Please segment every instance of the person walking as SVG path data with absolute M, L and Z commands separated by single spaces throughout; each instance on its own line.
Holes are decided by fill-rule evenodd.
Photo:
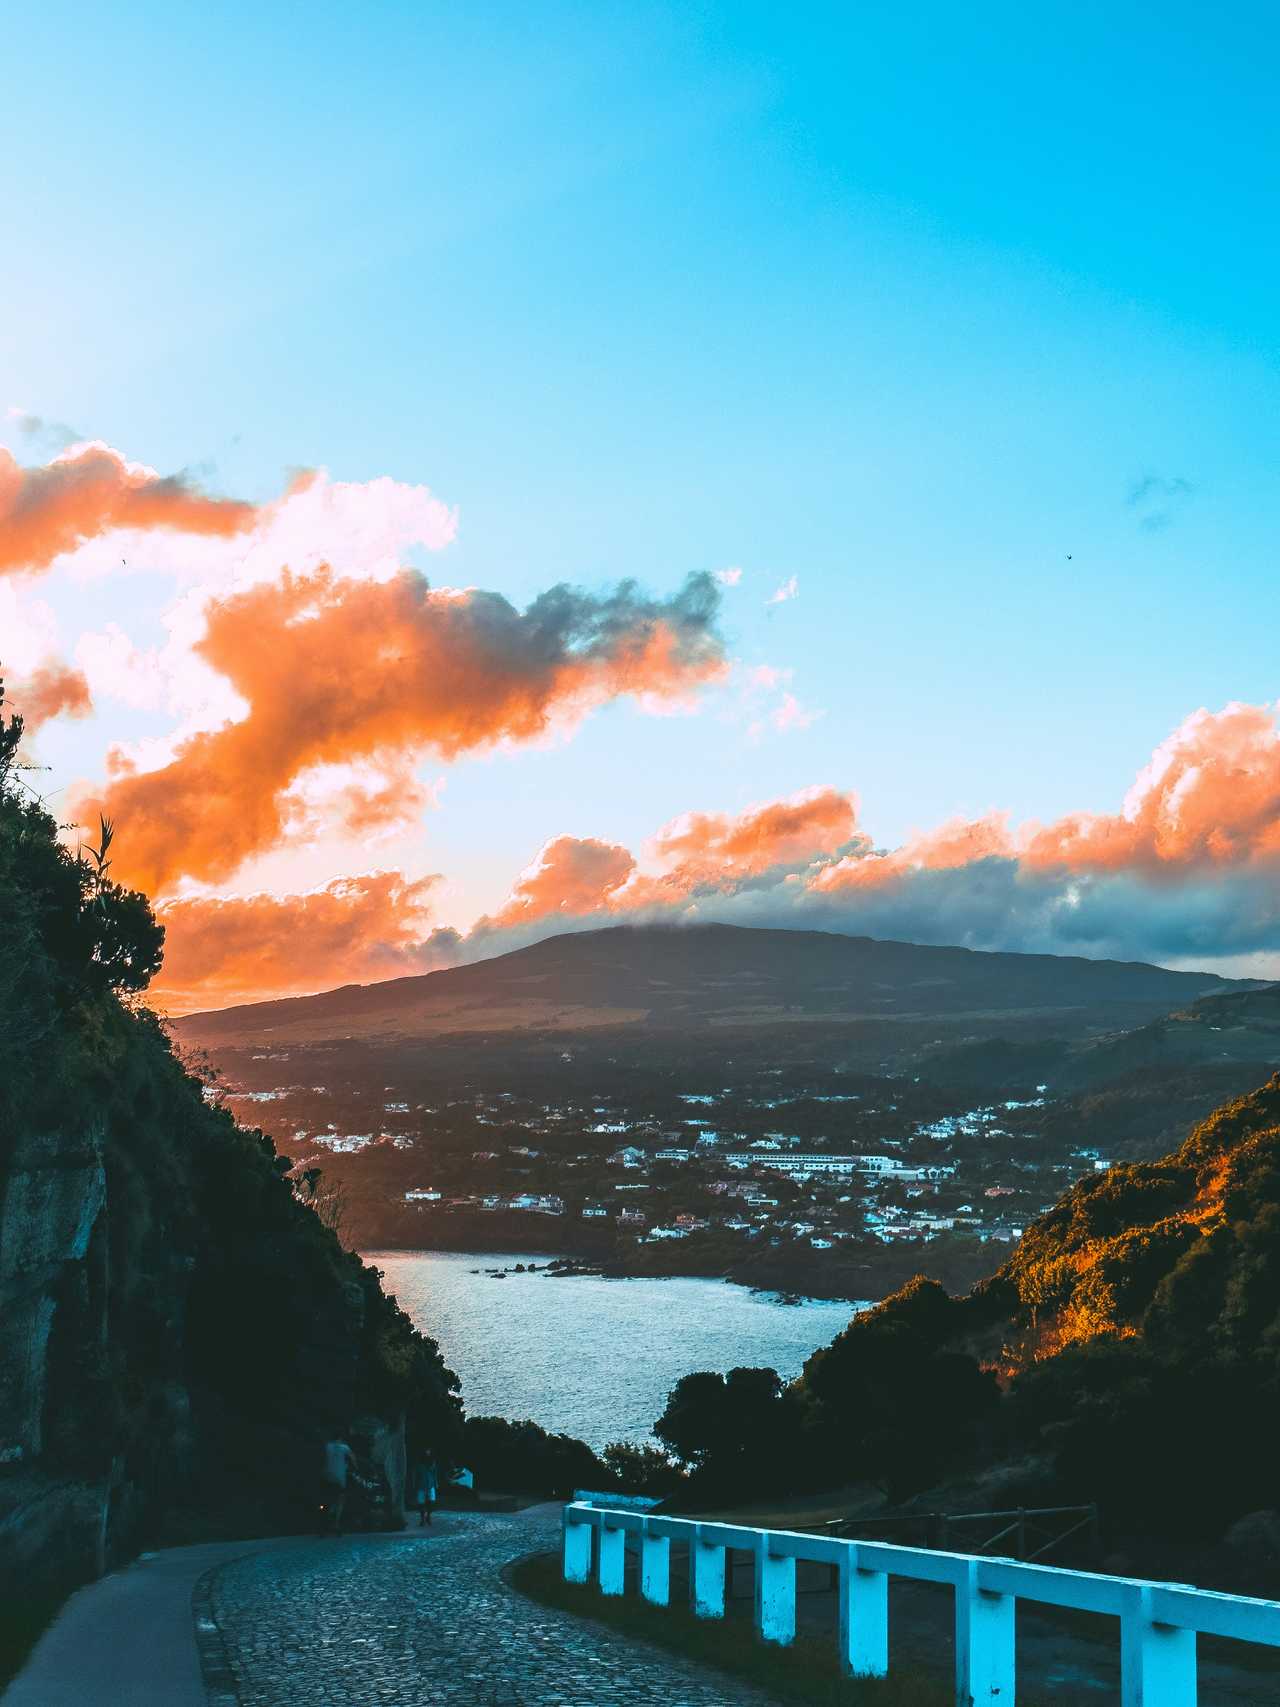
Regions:
M 439 1471 L 433 1454 L 428 1450 L 415 1466 L 413 1477 L 413 1502 L 419 1513 L 421 1526 L 431 1524 L 435 1505 L 438 1499 Z
M 327 1520 L 326 1527 L 335 1536 L 341 1535 L 350 1475 L 356 1468 L 357 1460 L 353 1449 L 343 1439 L 333 1438 L 325 1443 L 323 1449 L 322 1493 L 321 1510 Z

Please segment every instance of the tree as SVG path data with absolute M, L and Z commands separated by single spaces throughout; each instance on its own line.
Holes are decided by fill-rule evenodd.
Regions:
M 681 1469 L 667 1453 L 650 1444 L 619 1441 L 606 1445 L 601 1456 L 612 1474 L 620 1491 L 625 1494 L 665 1498 L 680 1486 L 684 1478 Z
M 18 752 L 23 733 L 22 717 L 3 715 L 3 687 L 0 682 L 0 881 L 16 906 L 23 907 L 36 933 L 27 954 L 40 950 L 51 962 L 63 1000 L 98 991 L 129 993 L 143 991 L 162 964 L 164 932 L 145 896 L 116 882 L 111 875 L 111 852 L 115 831 L 110 822 L 100 818 L 98 846 L 81 844 L 73 854 L 59 842 L 57 824 L 39 801 L 18 785 Z
M 702 1492 L 728 1496 L 807 1485 L 817 1462 L 804 1450 L 808 1419 L 801 1395 L 787 1387 L 774 1369 L 737 1367 L 725 1375 L 702 1371 L 682 1378 L 670 1393 L 665 1411 L 653 1428 L 656 1436 L 691 1470 L 693 1483 Z
M 825 1433 L 840 1444 L 841 1455 L 862 1474 L 881 1480 L 895 1499 L 928 1485 L 947 1464 L 963 1457 L 972 1446 L 977 1426 L 995 1410 L 999 1398 L 995 1380 L 971 1355 L 947 1347 L 960 1322 L 959 1307 L 937 1283 L 918 1277 L 874 1309 L 856 1316 L 832 1345 L 814 1354 L 806 1365 L 802 1382 L 805 1393 L 817 1404 Z

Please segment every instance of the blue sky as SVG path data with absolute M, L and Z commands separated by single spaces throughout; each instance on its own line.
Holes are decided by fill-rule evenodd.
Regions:
M 449 873 L 463 914 L 494 904 L 543 839 L 563 832 L 636 844 L 680 810 L 740 808 L 815 782 L 857 791 L 867 830 L 886 845 L 952 815 L 1113 810 L 1154 747 L 1196 707 L 1275 700 L 1278 404 L 1276 17 L 1271 8 L 1111 7 L 735 5 L 247 7 L 45 7 L 30 15 L 0 74 L 6 236 L 0 350 L 5 398 L 164 470 L 194 466 L 219 490 L 266 499 L 294 466 L 325 466 L 335 479 L 423 482 L 459 513 L 457 543 L 421 562 L 433 579 L 495 588 L 520 604 L 562 578 L 592 586 L 632 575 L 667 593 L 691 570 L 742 566 L 723 615 L 731 657 L 788 671 L 809 726 L 751 733 L 756 715 L 726 691 L 694 718 L 651 719 L 617 703 L 551 751 L 458 762 L 420 835 L 422 867 Z M 141 578 L 41 588 L 64 628 L 116 619 L 145 641 L 162 588 Z M 92 773 L 104 738 L 104 709 L 92 724 L 50 726 L 42 750 L 60 773 Z M 110 734 L 152 728 L 121 707 Z M 794 575 L 796 598 L 765 604 Z

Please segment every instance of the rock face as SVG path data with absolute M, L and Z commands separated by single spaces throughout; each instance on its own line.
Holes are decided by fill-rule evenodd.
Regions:
M 46 1134 L 17 1141 L 4 1177 L 0 1213 L 0 1464 L 8 1469 L 0 1485 L 0 1586 L 6 1592 L 18 1583 L 55 1586 L 99 1573 L 107 1564 L 113 1478 L 110 1464 L 95 1476 L 58 1471 L 43 1464 L 52 1361 L 88 1341 L 105 1348 L 107 1336 L 106 1242 L 99 1230 L 106 1198 L 106 1174 L 100 1132 L 74 1140 Z
M 400 1525 L 407 1429 L 446 1458 L 462 1419 L 455 1384 L 433 1343 L 417 1334 L 365 1265 L 298 1199 L 269 1138 L 238 1128 L 176 1061 L 154 1020 L 118 1009 L 105 1014 L 114 1073 L 80 1100 L 101 1112 L 93 1124 L 74 1134 L 35 1124 L 0 1147 L 0 1595 L 58 1593 L 115 1566 L 158 1536 L 271 1533 L 311 1523 L 321 1444 L 336 1434 L 351 1437 L 375 1487 L 366 1517 L 376 1527 Z
M 100 1134 L 78 1141 L 45 1136 L 24 1139 L 16 1145 L 0 1206 L 0 1387 L 7 1399 L 0 1420 L 0 1463 L 38 1458 L 41 1451 L 50 1334 L 60 1309 L 74 1312 L 77 1304 L 94 1308 L 89 1249 L 106 1197 L 106 1178 Z M 99 1317 L 106 1301 L 97 1299 Z
M 150 1077 L 123 1085 L 123 1104 L 108 1097 L 102 1124 L 74 1137 L 46 1131 L 21 1135 L 0 1152 L 0 1595 L 58 1593 L 115 1566 L 156 1535 L 283 1532 L 312 1522 L 321 1442 L 339 1433 L 353 1440 L 366 1476 L 365 1521 L 376 1527 L 400 1527 L 407 1425 L 445 1457 L 461 1419 L 454 1383 L 432 1343 L 417 1335 L 366 1268 L 296 1199 L 270 1143 L 211 1107 L 147 1025 L 131 1041 Z

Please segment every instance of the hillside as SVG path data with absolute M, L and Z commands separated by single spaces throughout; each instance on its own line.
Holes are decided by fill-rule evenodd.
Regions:
M 239 1128 L 176 1059 L 158 1021 L 135 999 L 159 964 L 162 936 L 144 897 L 111 881 L 108 845 L 74 857 L 59 844 L 57 824 L 18 787 L 13 768 L 21 724 L 0 715 L 0 1594 L 0 1649 L 9 1616 L 123 1561 L 148 1538 L 272 1532 L 313 1523 L 323 1441 L 348 1433 L 370 1474 L 371 1523 L 398 1528 L 406 1440 L 429 1438 L 446 1454 L 463 1429 L 457 1385 L 437 1350 L 382 1291 L 377 1273 L 344 1247 L 264 1135 Z
M 1266 1063 L 1280 1062 L 1280 985 L 1233 989 L 1203 997 L 1123 1035 L 1093 1041 L 1074 1051 L 1054 1068 L 1054 1081 L 1066 1088 L 1078 1088 L 1116 1079 L 1127 1074 L 1175 1066 L 1181 1070 L 1247 1062 Z
M 178 1037 L 207 1047 L 342 1039 L 350 1041 L 538 1030 L 570 1032 L 622 1025 L 702 1031 L 802 1023 L 899 1022 L 980 1017 L 986 1030 L 1030 1014 L 1064 1035 L 1137 1025 L 1208 995 L 1251 987 L 1208 974 L 1173 972 L 1145 964 L 932 947 L 830 933 L 709 926 L 625 926 L 563 935 L 472 965 L 311 996 L 191 1015 L 174 1022 Z
M 707 1405 L 702 1374 L 677 1391 L 657 1432 L 696 1459 L 703 1484 L 736 1491 L 743 1476 L 743 1440 L 767 1445 L 768 1461 L 747 1463 L 748 1479 L 785 1479 L 794 1487 L 832 1485 L 851 1461 L 901 1502 L 917 1497 L 925 1509 L 985 1509 L 1097 1501 L 1107 1535 L 1166 1571 L 1177 1548 L 1189 1549 L 1177 1567 L 1258 1593 L 1280 1585 L 1280 1476 L 1273 1448 L 1280 1424 L 1280 1077 L 1278 1073 L 1259 1088 L 1222 1106 L 1160 1160 L 1116 1167 L 1081 1179 L 1032 1224 L 998 1272 L 959 1298 L 922 1279 L 854 1319 L 786 1391 L 770 1388 L 737 1409 L 732 1433 Z

